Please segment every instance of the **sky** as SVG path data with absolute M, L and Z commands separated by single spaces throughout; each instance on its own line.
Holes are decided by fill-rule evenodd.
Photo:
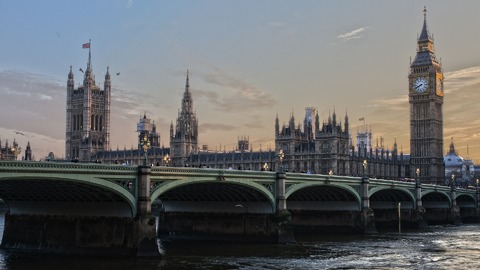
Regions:
M 417 39 L 423 24 L 423 8 L 427 6 L 427 20 L 430 32 L 434 36 L 436 55 L 441 60 L 445 77 L 444 118 L 444 150 L 446 154 L 453 137 L 456 149 L 461 156 L 480 162 L 480 105 L 480 61 L 478 28 L 480 24 L 480 1 L 381 1 L 377 0 L 353 1 L 281 1 L 254 0 L 236 1 L 165 1 L 115 0 L 51 1 L 0 0 L 0 142 L 16 140 L 22 148 L 30 141 L 35 159 L 42 159 L 50 152 L 62 158 L 65 145 L 66 84 L 69 67 L 73 67 L 76 86 L 84 80 L 79 68 L 86 68 L 89 52 L 81 46 L 91 39 L 92 64 L 97 84 L 103 87 L 104 75 L 109 65 L 112 77 L 111 149 L 136 148 L 136 123 L 144 113 L 156 123 L 161 136 L 161 144 L 169 147 L 169 124 L 176 121 L 188 70 L 195 111 L 199 122 L 199 145 L 208 145 L 209 149 L 235 149 L 239 136 L 248 136 L 253 150 L 274 148 L 274 124 L 277 113 L 281 123 L 287 123 L 293 112 L 297 123 L 303 122 L 306 107 L 316 107 L 322 123 L 335 111 L 342 123 L 347 112 L 353 137 L 364 122 L 372 130 L 374 141 L 383 136 L 385 146 L 391 148 L 396 140 L 399 148 L 409 154 L 409 131 L 408 77 L 410 61 L 416 54 Z

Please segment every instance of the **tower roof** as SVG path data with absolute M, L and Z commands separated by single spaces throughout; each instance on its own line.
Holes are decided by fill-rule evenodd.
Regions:
M 420 35 L 418 41 L 425 41 L 432 40 L 431 36 L 430 35 L 428 27 L 426 17 L 426 15 L 427 11 L 425 6 L 424 8 L 424 21 L 421 34 Z
M 423 11 L 424 11 L 424 21 L 421 33 L 417 41 L 418 45 L 417 53 L 414 60 L 411 64 L 412 67 L 416 66 L 431 65 L 435 64 L 435 65 L 439 66 L 439 62 L 436 58 L 433 45 L 434 41 L 429 32 L 426 17 L 426 6 Z

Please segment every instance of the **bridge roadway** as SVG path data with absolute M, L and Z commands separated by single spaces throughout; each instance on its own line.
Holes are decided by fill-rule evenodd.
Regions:
M 321 233 L 330 232 L 369 233 L 379 229 L 396 227 L 400 218 L 402 227 L 421 227 L 430 224 L 477 222 L 479 218 L 479 190 L 462 189 L 408 182 L 356 177 L 291 173 L 190 168 L 132 166 L 116 165 L 44 162 L 0 161 L 0 209 L 6 211 L 4 239 L 1 247 L 67 253 L 122 254 L 151 256 L 158 254 L 156 236 L 163 240 L 194 239 L 236 239 L 240 240 L 286 242 L 292 241 L 295 233 Z

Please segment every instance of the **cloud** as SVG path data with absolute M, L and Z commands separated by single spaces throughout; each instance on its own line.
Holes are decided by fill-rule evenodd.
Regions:
M 405 110 L 406 107 L 407 109 L 408 103 L 408 95 L 402 95 L 392 98 L 377 98 L 370 101 L 371 104 L 370 104 L 365 107 L 378 108 L 382 108 L 382 109 L 386 108 L 397 111 L 398 110 Z
M 480 114 L 480 108 L 477 101 L 480 100 L 480 73 L 480 66 L 476 66 L 455 71 L 445 73 L 444 124 L 444 148 L 448 150 L 449 144 L 449 139 L 453 137 L 456 149 L 463 149 L 462 155 L 467 155 L 466 151 L 467 145 L 472 146 L 469 150 L 475 150 L 477 156 L 470 156 L 471 158 L 480 159 L 479 149 L 477 148 L 480 128 L 480 121 L 476 116 Z
M 475 66 L 477 67 L 472 67 L 455 71 L 445 73 L 445 80 L 444 84 L 446 94 L 461 90 L 463 88 L 480 83 L 480 66 Z
M 65 131 L 63 130 L 65 123 L 65 101 L 66 85 L 62 86 L 62 83 L 50 77 L 21 71 L 5 71 L 0 71 L 0 95 L 2 95 L 2 99 L 0 99 L 0 114 L 9 117 L 2 117 L 1 126 L 3 128 L 15 130 L 21 130 L 41 134 L 48 137 L 59 138 L 63 138 Z
M 337 36 L 336 38 L 344 42 L 347 41 L 354 39 L 359 39 L 363 37 L 363 33 L 366 31 L 367 27 L 362 27 L 351 31 Z
M 40 99 L 43 100 L 52 100 L 53 98 L 51 96 L 43 94 L 40 94 Z
M 276 101 L 272 95 L 257 88 L 253 85 L 247 83 L 240 80 L 219 72 L 218 72 L 204 76 L 204 80 L 208 83 L 222 87 L 222 95 L 215 91 L 195 90 L 197 97 L 201 98 L 205 98 L 217 108 L 222 111 L 230 113 L 244 113 L 253 110 L 267 110 L 272 108 L 276 103 Z
M 133 0 L 128 0 L 126 4 L 125 5 L 126 8 L 131 8 L 133 4 Z

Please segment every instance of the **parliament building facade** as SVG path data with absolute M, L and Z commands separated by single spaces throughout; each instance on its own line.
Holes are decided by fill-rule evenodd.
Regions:
M 198 133 L 198 120 L 194 109 L 188 71 L 181 106 L 176 122 L 170 124 L 170 147 L 159 146 L 159 135 L 154 124 L 144 115 L 137 126 L 139 134 L 139 143 L 137 149 L 110 150 L 109 145 L 110 77 L 107 69 L 104 91 L 95 86 L 91 69 L 90 54 L 83 87 L 73 90 L 73 75 L 69 72 L 67 104 L 67 119 L 66 156 L 84 161 L 100 161 L 105 163 L 142 164 L 146 155 L 148 164 L 164 166 L 188 166 L 227 169 L 256 170 L 278 170 L 280 165 L 288 172 L 353 176 L 365 176 L 385 179 L 412 180 L 418 178 L 425 183 L 443 184 L 445 180 L 445 168 L 443 160 L 443 75 L 441 65 L 435 56 L 433 39 L 428 30 L 426 18 L 426 10 L 424 10 L 424 23 L 418 39 L 416 56 L 411 63 L 408 79 L 408 93 L 410 105 L 410 155 L 399 151 L 396 140 L 390 150 L 384 147 L 383 138 L 373 146 L 372 131 L 365 126 L 356 132 L 356 146 L 352 142 L 352 135 L 348 114 L 339 117 L 334 109 L 327 119 L 320 120 L 316 107 L 307 107 L 301 124 L 297 123 L 292 112 L 287 124 L 280 125 L 278 114 L 275 120 L 275 149 L 252 151 L 248 137 L 240 136 L 236 150 L 211 151 L 206 147 L 200 147 Z M 150 142 L 148 147 L 143 147 L 146 141 Z M 284 158 L 279 158 L 280 152 Z

